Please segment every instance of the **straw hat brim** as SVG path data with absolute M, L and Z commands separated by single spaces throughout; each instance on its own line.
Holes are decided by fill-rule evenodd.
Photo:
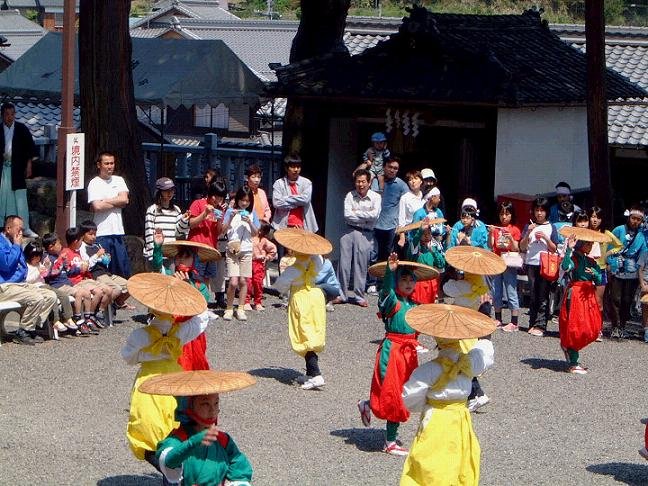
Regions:
M 421 281 L 426 280 L 432 280 L 439 277 L 440 273 L 436 268 L 416 262 L 406 261 L 398 261 L 398 267 L 404 267 L 408 268 L 413 272 L 417 279 Z M 388 262 L 384 261 L 370 266 L 368 270 L 368 273 L 377 278 L 383 278 L 385 274 Z
M 477 338 L 489 335 L 496 329 L 496 322 L 487 316 L 472 309 L 454 305 L 444 304 L 422 304 L 408 311 L 405 318 L 408 324 L 417 331 L 430 336 L 451 339 L 464 339 Z
M 501 257 L 490 251 L 481 248 L 469 246 L 456 246 L 447 250 L 445 255 L 447 263 L 456 269 L 473 274 L 484 275 L 497 275 L 503 273 L 507 267 L 505 262 Z
M 141 393 L 182 397 L 183 396 L 192 396 L 231 392 L 246 388 L 255 384 L 257 380 L 247 372 L 233 371 L 197 370 L 199 371 L 184 371 L 164 374 L 152 377 L 143 382 L 138 388 Z
M 129 280 L 127 285 L 130 295 L 138 301 L 152 310 L 166 314 L 184 316 L 192 316 L 200 314 L 206 310 L 207 304 L 204 297 L 196 287 L 177 278 L 157 273 L 143 273 L 132 276 Z
M 444 223 L 447 221 L 443 218 L 435 218 L 428 221 L 424 220 L 420 220 L 420 221 L 408 224 L 401 227 L 396 228 L 396 233 L 399 234 L 405 232 L 412 231 L 421 228 L 425 224 L 434 225 Z
M 174 258 L 177 254 L 180 247 L 188 247 L 193 249 L 197 254 L 200 260 L 204 262 L 209 262 L 216 261 L 221 259 L 221 254 L 214 248 L 206 244 L 197 242 L 182 240 L 175 240 L 177 241 L 163 243 L 162 247 L 163 255 L 168 258 Z
M 577 240 L 582 241 L 605 243 L 608 243 L 612 241 L 612 238 L 608 235 L 604 233 L 586 228 L 575 227 L 571 226 L 564 226 L 559 229 L 559 233 L 566 238 L 568 238 L 573 235 L 575 236 Z
M 281 245 L 298 253 L 309 255 L 325 255 L 331 253 L 333 249 L 332 244 L 325 238 L 312 232 L 299 228 L 285 228 L 274 231 L 274 239 Z

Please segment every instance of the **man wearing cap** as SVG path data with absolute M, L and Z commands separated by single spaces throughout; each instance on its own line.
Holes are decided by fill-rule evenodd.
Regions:
M 25 283 L 27 272 L 27 264 L 22 250 L 23 236 L 23 219 L 16 215 L 10 215 L 5 218 L 3 231 L 0 235 L 0 302 L 12 301 L 17 302 L 25 309 L 20 318 L 19 327 L 14 334 L 13 341 L 19 344 L 32 345 L 38 342 L 43 342 L 42 338 L 34 334 L 35 328 L 45 323 L 57 300 L 57 296 L 53 291 L 30 284 Z
M 433 170 L 429 168 L 425 168 L 421 170 L 421 174 L 423 182 L 421 189 L 423 193 L 424 197 L 429 193 L 429 191 L 437 185 L 437 180 L 435 174 Z
M 556 200 L 557 202 L 550 207 L 549 221 L 553 224 L 560 221 L 561 203 L 566 202 L 572 201 L 571 188 L 567 182 L 561 181 L 555 186 L 556 192 Z M 580 207 L 574 204 L 573 209 L 574 212 L 580 210 Z
M 344 201 L 344 217 L 346 224 L 346 230 L 340 241 L 340 256 L 338 273 L 341 289 L 341 295 L 332 303 L 347 303 L 346 293 L 350 282 L 351 272 L 353 278 L 355 303 L 366 308 L 368 304 L 364 296 L 369 258 L 374 244 L 374 236 L 373 231 L 375 223 L 379 216 L 381 208 L 381 196 L 376 192 L 369 189 L 371 176 L 368 170 L 358 168 L 354 175 L 355 190 L 348 192 Z
M 116 166 L 116 156 L 109 152 L 101 152 L 97 158 L 96 163 L 99 174 L 90 181 L 87 191 L 87 199 L 91 209 L 94 213 L 94 221 L 97 226 L 97 243 L 107 251 L 111 256 L 109 267 L 110 273 L 116 274 L 128 279 L 131 274 L 130 262 L 123 237 L 125 233 L 122 220 L 122 209 L 129 204 L 129 190 L 123 178 L 113 174 Z
M 317 232 L 318 226 L 311 203 L 312 191 L 312 182 L 307 178 L 300 176 L 303 162 L 298 154 L 291 154 L 284 159 L 285 177 L 278 179 L 273 186 L 273 197 L 272 201 L 275 211 L 272 224 L 275 229 L 290 227 L 302 228 L 312 232 Z
M 385 176 L 385 184 L 382 196 L 380 215 L 374 227 L 374 234 L 376 242 L 378 261 L 385 261 L 391 253 L 394 245 L 395 230 L 398 225 L 399 207 L 400 200 L 403 195 L 409 191 L 408 185 L 401 179 L 397 176 L 400 164 L 400 158 L 392 156 L 384 166 Z

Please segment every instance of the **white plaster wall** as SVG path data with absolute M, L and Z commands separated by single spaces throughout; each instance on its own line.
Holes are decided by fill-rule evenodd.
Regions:
M 333 252 L 330 257 L 335 264 L 339 259 L 339 242 L 345 227 L 343 215 L 344 207 L 344 198 L 349 191 L 353 189 L 353 184 L 351 176 L 354 169 L 359 163 L 354 158 L 356 139 L 356 131 L 355 122 L 350 119 L 333 118 L 330 122 L 330 129 L 328 177 L 326 209 L 326 229 L 325 236 L 333 245 Z M 312 182 L 317 185 L 317 180 Z
M 554 191 L 556 182 L 567 181 L 573 189 L 590 188 L 588 157 L 586 107 L 542 107 L 544 108 L 498 109 L 495 179 L 495 195 L 507 193 L 523 193 L 532 195 Z

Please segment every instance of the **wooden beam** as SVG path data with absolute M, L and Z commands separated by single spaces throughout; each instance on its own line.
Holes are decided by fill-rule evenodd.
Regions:
M 594 203 L 603 209 L 607 218 L 611 221 L 613 217 L 613 191 L 611 183 L 608 143 L 608 129 L 606 87 L 605 34 L 604 0 L 587 0 L 585 4 L 585 17 L 587 77 L 587 112 L 588 146 L 591 190 Z

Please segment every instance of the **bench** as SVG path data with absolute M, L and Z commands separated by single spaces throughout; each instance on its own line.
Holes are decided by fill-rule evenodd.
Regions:
M 0 345 L 1 347 L 3 337 L 7 335 L 5 327 L 5 321 L 8 315 L 13 312 L 22 315 L 23 307 L 20 303 L 13 301 L 0 302 Z M 53 340 L 58 340 L 59 336 L 58 331 L 53 328 L 52 322 L 49 319 L 42 328 L 45 332 L 48 339 Z M 113 318 L 114 318 L 112 305 L 109 305 L 107 311 L 105 314 L 105 322 L 108 327 L 113 327 Z M 74 297 L 70 296 L 70 303 L 74 304 Z

